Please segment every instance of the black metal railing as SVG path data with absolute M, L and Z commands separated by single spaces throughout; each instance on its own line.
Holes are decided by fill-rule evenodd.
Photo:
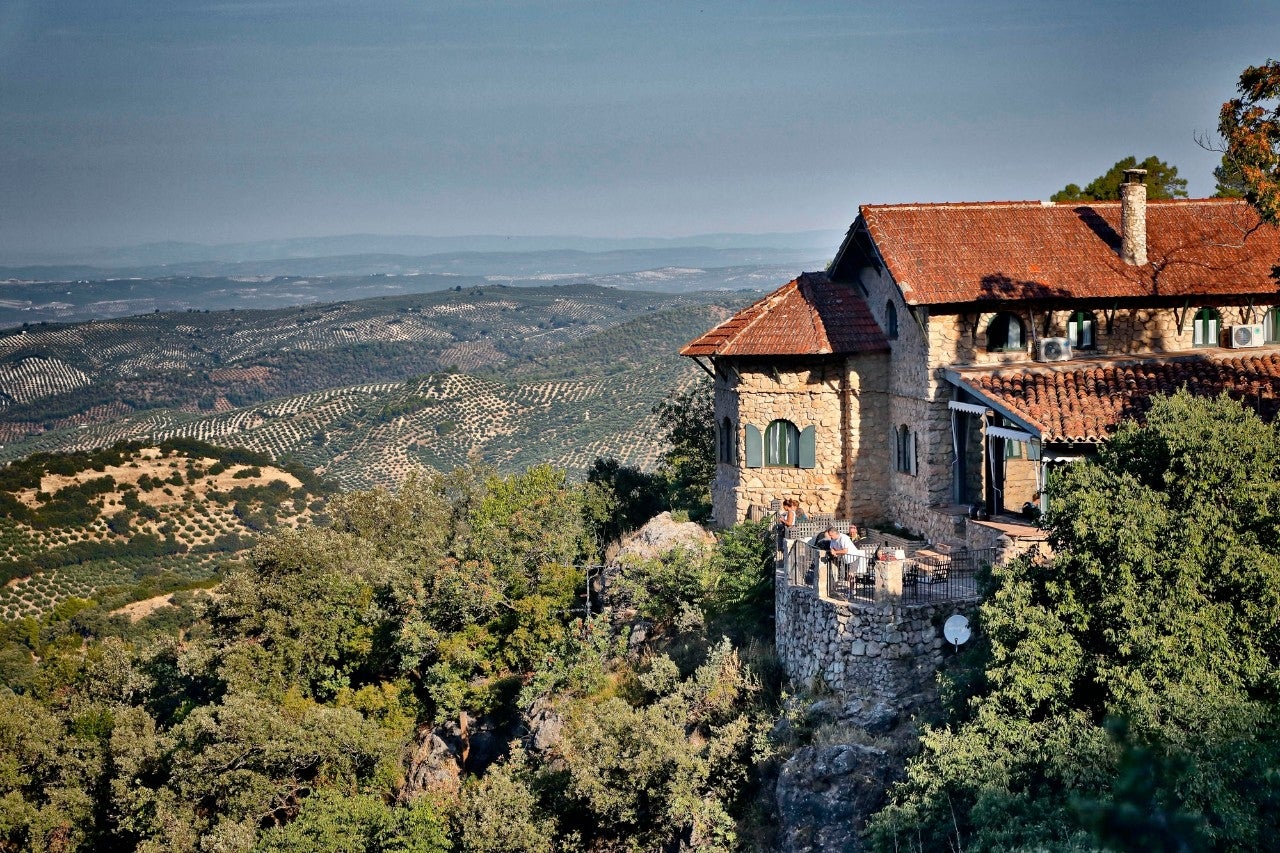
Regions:
M 916 547 L 905 559 L 898 560 L 893 573 L 868 555 L 845 562 L 802 539 L 785 539 L 781 553 L 785 577 L 790 585 L 818 589 L 820 575 L 828 598 L 841 601 L 875 601 L 878 583 L 885 593 L 897 594 L 905 601 L 955 600 L 977 598 L 978 592 L 976 575 L 981 567 L 992 564 L 997 557 L 997 549 L 970 549 L 939 553 Z M 901 588 L 889 578 L 899 567 L 901 571 Z M 863 540 L 861 546 L 873 544 Z
M 903 571 L 903 600 L 919 601 L 978 598 L 977 573 L 982 567 L 992 565 L 997 557 L 997 548 L 959 550 L 944 554 L 921 553 L 906 561 Z

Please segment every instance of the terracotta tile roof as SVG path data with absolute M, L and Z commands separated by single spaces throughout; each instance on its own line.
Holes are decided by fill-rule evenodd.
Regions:
M 1170 394 L 1185 386 L 1195 395 L 1214 396 L 1224 392 L 1250 406 L 1266 419 L 1275 420 L 1280 413 L 1280 350 L 1268 349 L 1244 356 L 1220 349 L 1204 354 L 1158 360 L 1068 363 L 1011 369 L 954 371 L 961 384 L 975 394 L 1006 409 L 1040 431 L 1043 440 L 1053 442 L 1095 442 L 1105 439 L 1123 419 L 1143 417 L 1154 394 Z
M 684 356 L 726 356 L 847 354 L 888 350 L 888 342 L 859 293 L 852 286 L 830 282 L 825 273 L 806 273 L 741 311 L 685 346 L 679 353 Z
M 1147 202 L 1148 265 L 1128 266 L 1119 258 L 1120 202 L 1059 203 L 1021 202 L 861 206 L 860 217 L 909 304 L 959 303 L 991 299 L 1058 298 L 1066 299 L 1275 293 L 1278 287 L 1270 272 L 1280 259 L 1280 228 L 1261 224 L 1254 209 L 1242 200 L 1200 199 Z

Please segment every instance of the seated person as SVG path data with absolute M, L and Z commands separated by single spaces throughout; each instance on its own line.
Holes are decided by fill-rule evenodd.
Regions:
M 831 543 L 830 552 L 833 557 L 839 559 L 842 567 L 841 578 L 847 580 L 850 574 L 860 578 L 869 574 L 865 552 L 856 546 L 855 541 L 859 534 L 857 526 L 851 524 L 847 534 L 838 533 L 835 527 L 828 528 L 826 535 Z

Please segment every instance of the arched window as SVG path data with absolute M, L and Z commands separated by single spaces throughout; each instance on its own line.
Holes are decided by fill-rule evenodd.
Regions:
M 1271 309 L 1266 316 L 1264 338 L 1267 343 L 1280 343 L 1280 305 Z
M 885 316 L 886 320 L 886 334 L 889 339 L 897 339 L 898 335 L 898 317 L 896 307 L 892 301 L 888 301 L 886 304 Z
M 769 466 L 800 467 L 799 451 L 799 429 L 790 421 L 778 419 L 771 422 L 766 429 L 764 435 L 764 465 Z
M 719 444 L 719 461 L 723 463 L 732 464 L 735 462 L 733 442 L 734 444 L 734 433 L 732 423 L 727 416 L 723 420 L 720 427 Z
M 907 424 L 903 424 L 894 430 L 894 440 L 895 446 L 894 451 L 895 469 L 900 472 L 912 475 L 917 474 L 917 462 L 916 435 Z
M 1071 314 L 1067 324 L 1067 336 L 1073 348 L 1078 349 L 1090 349 L 1095 346 L 1094 333 L 1096 326 L 1094 315 L 1090 312 L 1076 311 Z
M 991 321 L 987 329 L 987 349 L 991 352 L 1025 350 L 1025 342 L 1023 325 L 1020 319 L 1012 313 L 1003 312 L 996 315 Z
M 1200 347 L 1210 347 L 1219 345 L 1219 338 L 1220 318 L 1217 309 L 1205 307 L 1198 310 L 1193 322 L 1193 346 Z

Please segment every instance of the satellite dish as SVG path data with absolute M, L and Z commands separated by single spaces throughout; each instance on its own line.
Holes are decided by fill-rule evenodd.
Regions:
M 968 619 L 964 615 L 954 614 L 947 619 L 943 627 L 944 636 L 958 651 L 958 646 L 966 642 L 971 637 L 971 631 Z

